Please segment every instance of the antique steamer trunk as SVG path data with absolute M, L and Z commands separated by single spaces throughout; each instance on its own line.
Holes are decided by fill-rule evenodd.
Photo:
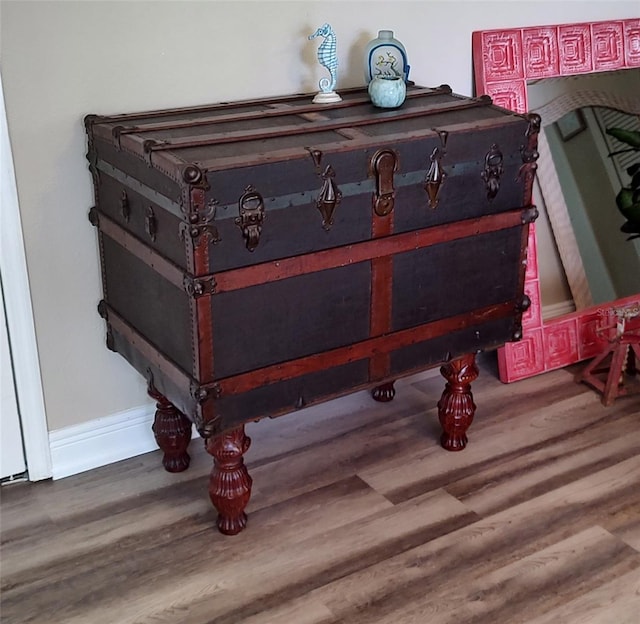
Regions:
M 401 109 L 374 109 L 364 88 L 344 91 L 342 103 L 314 106 L 309 95 L 302 95 L 128 115 L 86 117 L 88 152 L 96 199 L 89 218 L 98 227 L 104 294 L 99 310 L 107 322 L 107 346 L 123 355 L 147 380 L 158 407 L 154 429 L 169 471 L 188 467 L 187 445 L 193 421 L 215 459 L 210 492 L 219 513 L 218 525 L 224 533 L 241 531 L 251 483 L 241 458 L 249 443 L 243 432 L 244 422 L 285 413 L 363 387 L 375 387 L 375 399 L 392 399 L 394 378 L 440 364 L 448 383 L 439 406 L 445 449 L 463 449 L 474 408 L 469 385 L 477 375 L 472 354 L 519 338 L 521 316 L 528 303 L 523 293 L 528 225 L 537 215 L 531 203 L 539 119 L 515 114 L 494 106 L 488 98 L 465 99 L 444 86 L 434 89 L 411 87 Z

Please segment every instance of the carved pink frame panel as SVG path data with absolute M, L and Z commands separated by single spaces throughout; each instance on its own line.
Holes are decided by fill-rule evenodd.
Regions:
M 640 19 L 542 26 L 474 32 L 472 36 L 473 60 L 477 95 L 488 94 L 498 106 L 523 113 L 527 111 L 527 80 L 564 76 L 635 67 L 640 67 Z M 612 303 L 588 308 L 547 321 L 542 321 L 535 227 L 530 228 L 528 261 L 525 290 L 532 300 L 532 306 L 523 318 L 523 340 L 508 344 L 498 352 L 499 374 L 502 381 L 511 382 L 593 357 L 602 351 L 607 343 L 605 329 L 613 324 L 612 305 L 640 304 L 640 293 Z

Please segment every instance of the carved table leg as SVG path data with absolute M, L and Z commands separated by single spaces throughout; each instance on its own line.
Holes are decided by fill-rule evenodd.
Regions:
M 372 391 L 372 396 L 376 401 L 383 402 L 389 402 L 395 397 L 394 380 L 376 387 Z
M 162 462 L 165 469 L 170 472 L 180 472 L 185 470 L 189 467 L 190 459 L 187 449 L 191 439 L 192 427 L 191 421 L 185 416 L 167 399 L 153 388 L 149 388 L 148 393 L 157 402 L 154 423 L 152 427 L 157 444 L 164 454 Z
M 206 450 L 214 459 L 214 465 L 210 477 L 209 492 L 212 503 L 218 512 L 217 525 L 220 532 L 226 535 L 234 535 L 245 529 L 247 517 L 244 511 L 249 501 L 251 493 L 252 480 L 244 463 L 243 457 L 250 445 L 250 439 L 245 434 L 243 425 L 213 437 L 206 440 Z
M 476 409 L 471 391 L 471 383 L 478 377 L 479 371 L 475 363 L 475 354 L 468 354 L 451 361 L 442 366 L 440 371 L 447 381 L 444 391 L 438 405 L 438 416 L 443 429 L 441 444 L 446 450 L 453 451 L 463 450 L 467 443 L 466 431 L 471 424 Z

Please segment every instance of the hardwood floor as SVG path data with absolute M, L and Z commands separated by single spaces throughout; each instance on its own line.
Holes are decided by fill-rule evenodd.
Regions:
M 440 449 L 436 406 L 444 381 L 432 372 L 398 382 L 395 401 L 383 405 L 360 393 L 274 420 L 266 420 L 247 427 L 253 444 L 245 459 L 255 482 L 247 530 L 235 537 L 223 537 L 214 528 L 214 514 L 206 492 L 211 460 L 197 439 L 191 442 L 192 466 L 186 473 L 170 474 L 161 469 L 159 451 L 59 481 L 5 486 L 2 490 L 1 617 L 4 624 L 130 624 L 281 623 L 286 624 L 373 623 L 638 624 L 640 620 L 640 397 L 622 397 L 606 409 L 589 387 L 573 383 L 570 371 L 562 370 L 506 386 L 496 379 L 491 356 L 485 356 L 473 392 L 478 407 L 466 451 L 453 454 Z

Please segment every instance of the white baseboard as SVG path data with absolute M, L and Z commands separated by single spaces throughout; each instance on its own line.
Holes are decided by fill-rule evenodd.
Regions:
M 59 479 L 149 452 L 158 449 L 151 429 L 155 412 L 155 405 L 144 405 L 106 417 L 49 432 L 53 479 Z

